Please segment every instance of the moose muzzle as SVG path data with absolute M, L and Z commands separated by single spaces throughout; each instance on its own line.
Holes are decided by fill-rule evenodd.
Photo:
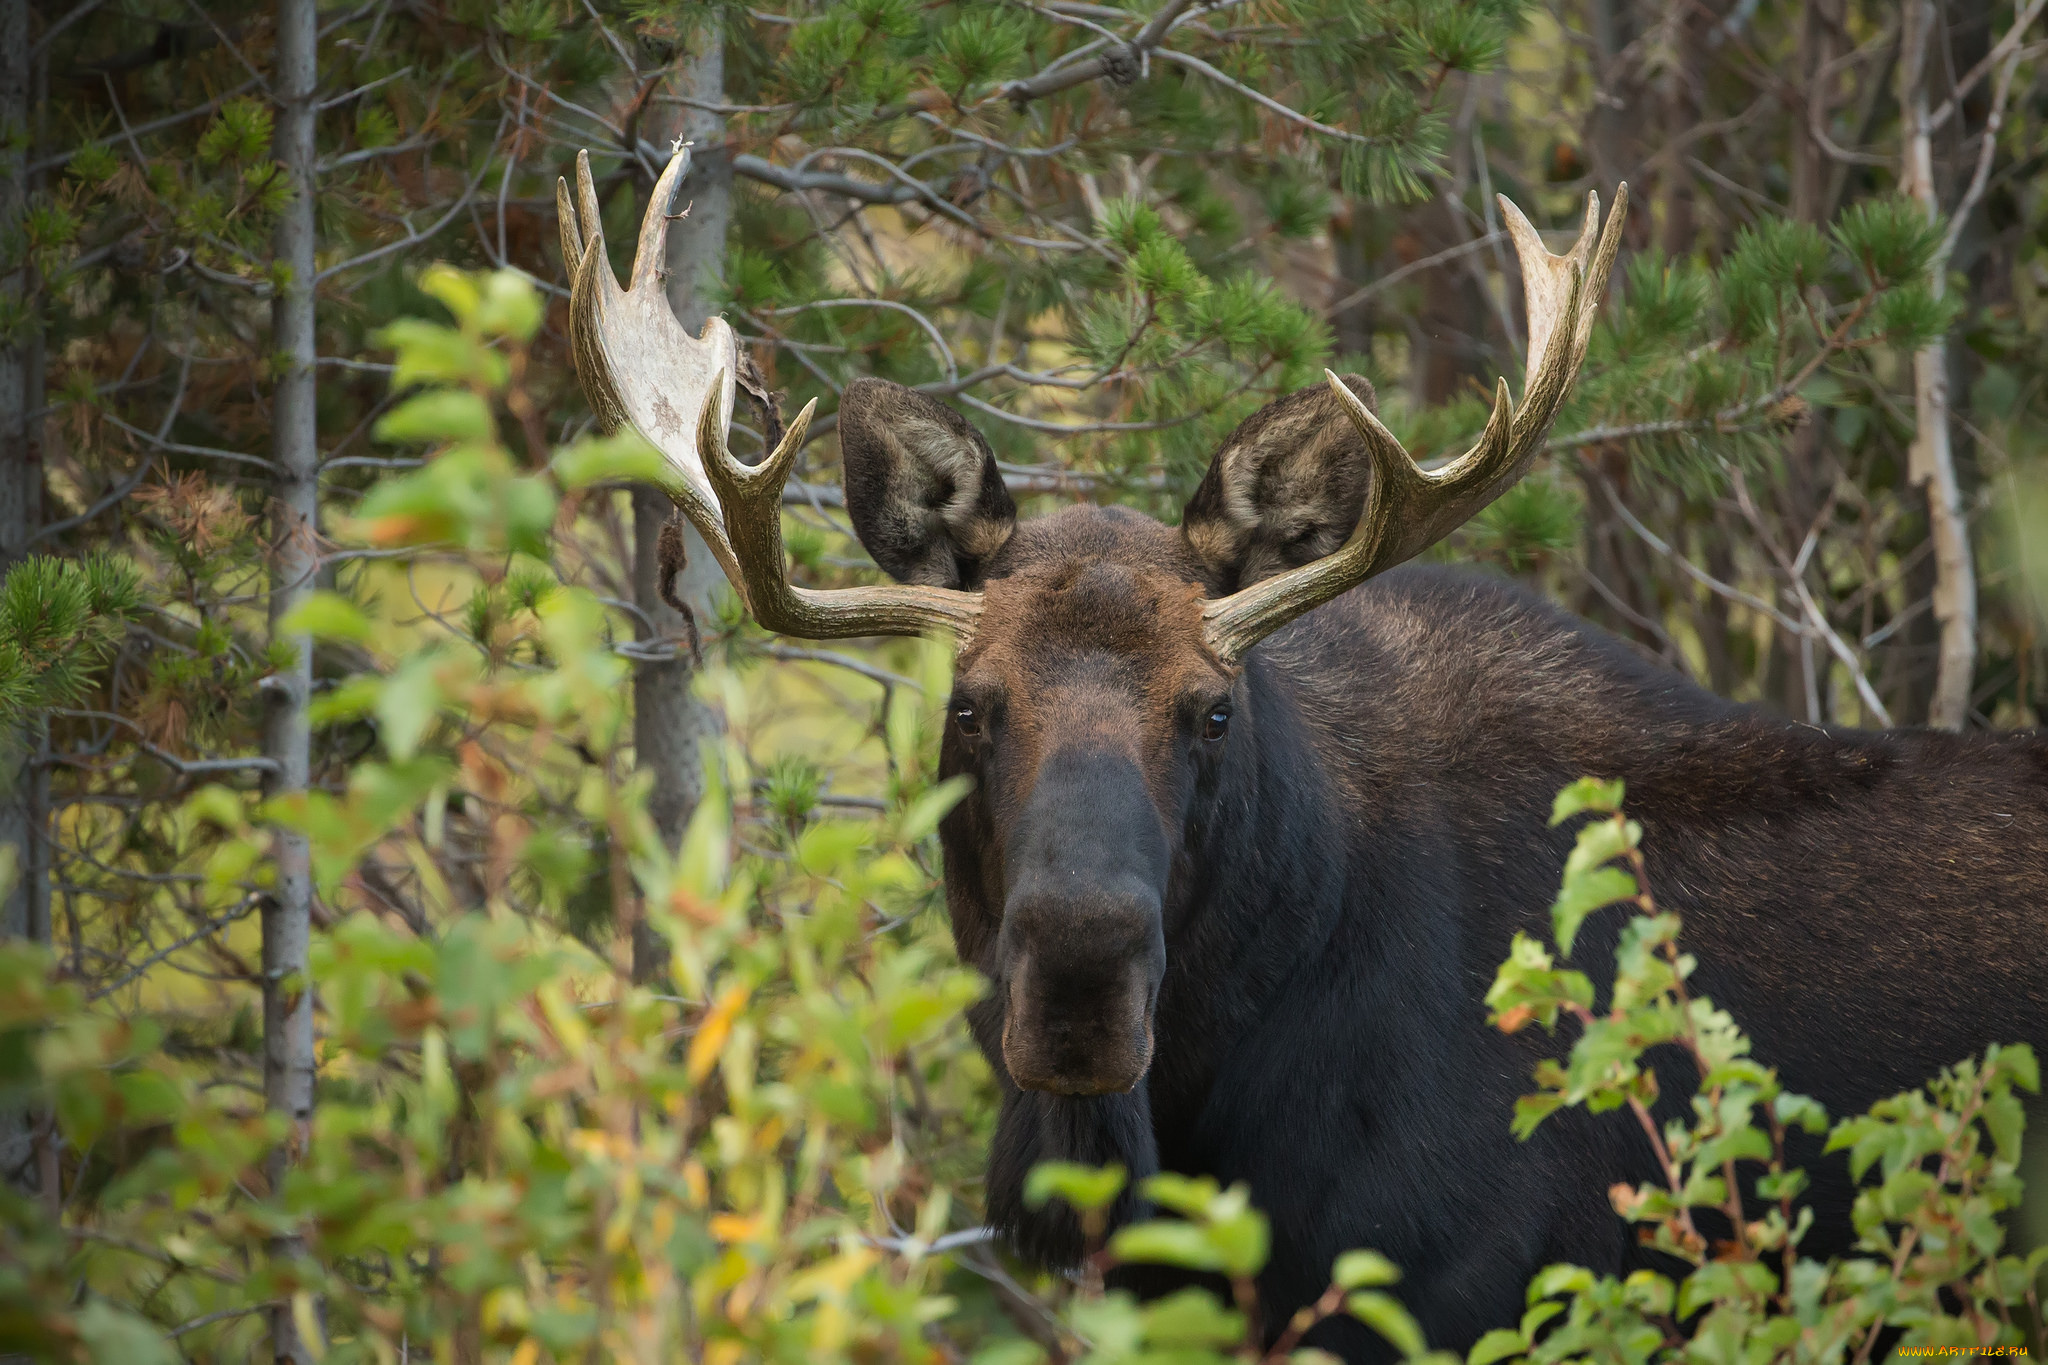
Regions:
M 1010 882 L 999 946 L 1005 1009 L 1001 1053 L 1013 1081 L 1022 1088 L 1079 1096 L 1129 1090 L 1143 1078 L 1153 1054 L 1153 1009 L 1166 962 L 1161 907 L 1170 858 L 1160 817 L 1142 773 L 1130 758 L 1114 753 L 1061 751 L 1046 758 L 1010 839 L 1006 864 Z

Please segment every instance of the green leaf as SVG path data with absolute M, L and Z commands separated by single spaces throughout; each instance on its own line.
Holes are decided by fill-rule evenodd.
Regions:
M 994 1342 L 979 1349 L 969 1358 L 969 1365 L 1040 1365 L 1047 1358 L 1044 1348 L 1027 1339 L 1013 1338 Z
M 90 1359 L 97 1362 L 120 1362 L 124 1365 L 177 1365 L 182 1357 L 160 1328 L 141 1316 L 94 1297 L 80 1309 L 71 1322 L 85 1345 Z
M 313 593 L 279 621 L 277 630 L 286 635 L 302 633 L 321 639 L 361 643 L 369 638 L 372 628 L 371 620 L 353 603 L 339 593 L 322 590 Z
M 1620 779 L 1604 780 L 1591 777 L 1582 777 L 1561 790 L 1555 798 L 1549 824 L 1554 827 L 1583 812 L 1592 811 L 1610 815 L 1622 807 L 1625 785 Z
M 421 383 L 459 386 L 474 383 L 493 389 L 502 387 L 509 378 L 509 361 L 476 338 L 454 329 L 420 319 L 400 319 L 377 332 L 376 341 L 394 352 L 393 390 L 397 392 Z
M 383 681 L 379 676 L 367 675 L 346 679 L 331 690 L 315 696 L 308 704 L 308 715 L 311 725 L 318 727 L 358 718 L 371 712 L 382 689 Z
M 2030 1093 L 2038 1093 L 2041 1089 L 2041 1081 L 2039 1063 L 2031 1045 L 2024 1043 L 2001 1045 L 1997 1050 L 1998 1062 L 2011 1074 L 2015 1085 Z
M 1210 1176 L 1190 1177 L 1170 1172 L 1163 1172 L 1147 1178 L 1142 1188 L 1145 1195 L 1157 1204 L 1192 1218 L 1208 1216 L 1221 1191 L 1217 1181 Z
M 478 283 L 479 276 L 438 262 L 422 272 L 419 281 L 420 291 L 441 302 L 459 323 L 468 324 L 474 320 L 482 304 L 483 295 Z
M 973 788 L 974 778 L 968 774 L 956 774 L 918 796 L 905 811 L 898 824 L 898 837 L 905 843 L 915 843 L 935 831 L 940 822 Z
M 1201 1227 L 1187 1222 L 1151 1221 L 1120 1229 L 1110 1240 L 1109 1249 L 1118 1259 L 1129 1262 L 1160 1264 L 1201 1271 L 1221 1271 L 1225 1268 L 1222 1256 Z
M 1634 899 L 1640 889 L 1633 873 L 1614 867 L 1600 867 L 1575 877 L 1567 878 L 1551 908 L 1554 935 L 1560 954 L 1569 957 L 1576 934 L 1587 916 L 1616 902 Z
M 1530 1280 L 1526 1290 L 1526 1302 L 1532 1306 L 1544 1299 L 1567 1294 L 1574 1295 L 1585 1293 L 1593 1287 L 1597 1277 L 1588 1268 L 1567 1264 L 1554 1264 L 1546 1267 Z
M 1251 1208 L 1242 1208 L 1218 1217 L 1205 1228 L 1210 1241 L 1216 1249 L 1226 1272 L 1235 1276 L 1250 1276 L 1263 1268 L 1270 1249 L 1268 1224 L 1263 1214 Z
M 1526 1141 L 1545 1118 L 1564 1106 L 1564 1096 L 1557 1093 L 1540 1093 L 1521 1096 L 1516 1100 L 1512 1122 L 1512 1131 L 1518 1139 Z
M 1353 1316 L 1370 1327 L 1410 1360 L 1422 1355 L 1427 1351 L 1426 1341 L 1420 1329 L 1406 1308 L 1391 1296 L 1375 1291 L 1360 1291 L 1346 1296 L 1345 1309 Z
M 486 335 L 506 336 L 518 341 L 529 340 L 538 329 L 543 318 L 545 306 L 531 280 L 524 273 L 511 269 L 500 269 L 483 276 L 482 296 L 473 314 L 474 325 Z
M 1093 1211 L 1107 1208 L 1124 1188 L 1127 1174 L 1122 1166 L 1114 1164 L 1099 1168 L 1063 1161 L 1047 1161 L 1034 1166 L 1026 1178 L 1023 1194 L 1027 1208 L 1040 1208 L 1056 1196 L 1078 1211 Z
M 1331 1281 L 1346 1290 L 1389 1285 L 1398 1282 L 1402 1272 L 1393 1262 L 1378 1252 L 1367 1249 L 1358 1249 L 1341 1254 L 1334 1263 Z
M 1189 1287 L 1147 1306 L 1142 1313 L 1145 1339 L 1149 1345 L 1171 1347 L 1223 1347 L 1242 1342 L 1245 1331 L 1245 1319 L 1241 1313 L 1224 1308 L 1207 1290 Z
M 495 431 L 492 415 L 483 398 L 472 392 L 453 389 L 434 389 L 414 395 L 380 418 L 372 431 L 377 440 L 393 443 L 435 443 L 465 441 L 490 441 Z
M 440 661 L 436 654 L 428 653 L 411 656 L 384 682 L 374 705 L 384 746 L 392 758 L 401 762 L 413 756 L 437 714 L 442 700 L 437 674 Z
M 1625 852 L 1640 845 L 1641 825 L 1617 817 L 1590 823 L 1581 828 L 1572 851 L 1568 856 L 1563 871 L 1563 882 L 1568 884 L 1573 878 L 1583 876 Z
M 639 482 L 663 486 L 676 480 L 677 475 L 666 459 L 631 427 L 627 425 L 609 437 L 585 437 L 558 451 L 551 462 L 555 476 L 565 489 L 576 490 L 606 481 Z
M 1525 1353 L 1529 1348 L 1529 1343 L 1522 1333 L 1513 1329 L 1497 1328 L 1489 1331 L 1479 1339 L 1468 1354 L 1466 1365 L 1492 1365 L 1496 1362 Z
M 1772 1100 L 1773 1112 L 1778 1121 L 1788 1127 L 1796 1127 L 1808 1133 L 1821 1133 L 1827 1129 L 1827 1115 L 1824 1106 L 1809 1097 L 1785 1091 Z
M 2021 1100 L 2008 1092 L 1985 1097 L 1982 1109 L 1982 1118 L 1993 1139 L 1998 1156 L 2005 1161 L 2018 1161 L 2020 1154 L 2022 1137 L 2026 1124 L 2025 1110 Z

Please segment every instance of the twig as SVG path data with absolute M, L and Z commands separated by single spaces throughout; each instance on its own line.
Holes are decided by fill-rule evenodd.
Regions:
M 1938 130 L 1954 114 L 1968 94 L 1992 67 L 2014 53 L 2021 35 L 2048 6 L 2048 0 L 2031 0 L 2026 9 L 2019 14 L 2005 36 L 1957 82 L 1953 91 L 1927 118 L 1928 131 Z
M 1371 146 L 1381 145 L 1384 140 L 1323 123 L 1234 79 L 1205 61 L 1189 54 L 1161 47 L 1155 53 L 1162 59 L 1196 72 L 1288 120 L 1324 136 L 1353 144 Z
M 1415 274 L 1484 249 L 1501 240 L 1501 233 L 1494 232 L 1403 265 L 1328 306 L 1325 315 L 1334 317 Z
M 1740 469 L 1732 469 L 1731 480 L 1740 507 L 1786 575 L 1811 627 L 1800 634 L 1820 637 L 1840 662 L 1848 669 L 1863 705 L 1884 728 L 1891 728 L 1892 719 L 1865 675 L 1863 664 L 1830 624 L 1805 585 L 1803 573 L 1808 550 L 1803 547 L 1798 564 L 1787 560 L 1765 532 L 1763 520 L 1748 492 L 1745 479 Z
M 234 910 L 204 923 L 190 934 L 149 956 L 114 981 L 92 992 L 87 998 L 87 1003 L 95 1002 L 125 986 L 168 957 L 232 924 L 245 918 L 259 906 L 260 899 L 253 895 L 245 898 Z
M 1805 629 L 1801 623 L 1764 600 L 1719 579 L 1698 566 L 1639 521 L 1628 509 L 1602 471 L 1587 461 L 1583 467 L 1607 497 L 1610 505 L 1627 528 L 1659 554 L 1669 559 L 1690 577 L 1717 594 L 1767 616 L 1781 627 L 1795 634 L 1805 634 Z
M 270 1300 L 249 1305 L 221 1310 L 198 1317 L 169 1330 L 167 1335 L 175 1338 L 217 1322 L 267 1311 L 283 1301 Z

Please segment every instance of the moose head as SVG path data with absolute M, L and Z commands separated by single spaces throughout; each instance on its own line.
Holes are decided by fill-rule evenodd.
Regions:
M 896 584 L 821 591 L 788 582 L 780 526 L 781 492 L 816 405 L 807 405 L 759 466 L 740 464 L 725 443 L 737 356 L 732 331 L 715 318 L 693 339 L 672 314 L 659 280 L 670 200 L 688 165 L 680 151 L 655 185 L 628 288 L 621 289 L 608 264 L 587 157 L 579 158 L 575 203 L 565 181 L 558 192 L 565 256 L 573 271 L 572 342 L 579 375 L 601 423 L 632 425 L 675 466 L 672 494 L 763 627 L 806 638 L 951 633 L 959 651 L 941 768 L 975 776 L 976 795 L 948 821 L 949 893 L 960 951 L 996 984 L 982 1039 L 1018 1088 L 1070 1096 L 1131 1091 L 1153 1064 L 1155 1005 L 1178 929 L 1171 886 L 1201 812 L 1213 806 L 1233 749 L 1260 743 L 1259 718 L 1244 705 L 1247 654 L 1294 619 L 1432 545 L 1490 502 L 1527 470 L 1580 367 L 1621 234 L 1626 186 L 1602 231 L 1594 195 L 1573 249 L 1553 256 L 1515 206 L 1500 200 L 1520 261 L 1528 313 L 1529 361 L 1520 405 L 1500 380 L 1489 422 L 1471 450 L 1433 470 L 1421 469 L 1375 415 L 1372 387 L 1357 376 L 1295 393 L 1255 413 L 1223 444 L 1175 529 L 1126 509 L 1081 506 L 1021 524 L 987 441 L 954 410 L 906 386 L 866 378 L 847 386 L 839 411 L 847 507 L 860 540 Z

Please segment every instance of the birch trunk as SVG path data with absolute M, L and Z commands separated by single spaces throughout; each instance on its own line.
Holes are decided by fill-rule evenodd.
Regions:
M 1932 612 L 1940 628 L 1939 664 L 1927 719 L 1930 726 L 1959 731 L 1968 723 L 1976 648 L 1976 588 L 1972 553 L 1950 441 L 1947 343 L 1945 337 L 1919 349 L 1914 358 L 1916 431 L 1909 453 L 1909 480 L 1924 490 L 1936 574 Z M 1932 49 L 1940 30 L 1932 0 L 1907 0 L 1900 64 L 1900 93 L 1905 131 L 1901 187 L 1934 218 L 1941 213 L 1933 175 L 1927 84 L 1934 66 Z M 1930 288 L 1938 298 L 1945 290 L 1946 260 L 1938 258 L 1930 272 Z
M 674 850 L 704 789 L 698 747 L 711 722 L 708 710 L 690 694 L 693 667 L 684 620 L 659 596 L 656 539 L 674 509 L 665 493 L 648 486 L 633 491 L 636 557 L 634 579 L 636 603 L 644 614 L 643 637 L 676 642 L 669 658 L 640 664 L 634 682 L 636 762 L 654 773 L 649 812 L 662 840 Z M 731 162 L 720 115 L 684 106 L 676 136 L 694 142 L 692 167 L 669 211 L 689 214 L 671 224 L 666 260 L 668 300 L 680 319 L 695 334 L 711 313 L 731 212 Z M 696 50 L 680 61 L 671 88 L 683 97 L 716 104 L 724 99 L 722 38 L 715 23 L 707 23 L 695 40 Z M 721 572 L 694 528 L 684 527 L 689 566 L 674 586 L 702 623 L 708 623 Z M 662 971 L 666 948 L 643 924 L 635 928 L 634 975 L 643 981 Z
M 306 790 L 310 764 L 311 640 L 302 634 L 279 634 L 279 622 L 311 592 L 318 565 L 317 522 L 318 451 L 315 400 L 315 127 L 317 88 L 317 16 L 315 0 L 277 0 L 275 155 L 290 183 L 293 196 L 276 225 L 275 247 L 283 278 L 273 303 L 273 348 L 281 368 L 274 395 L 274 536 L 269 610 L 273 638 L 291 646 L 291 661 L 267 680 L 265 752 L 277 764 L 268 781 L 272 794 Z M 289 1117 L 292 1137 L 270 1159 L 267 1172 L 273 1191 L 280 1187 L 310 1125 L 314 1086 L 314 1017 L 308 970 L 312 891 L 307 840 L 297 833 L 278 827 L 272 833 L 277 887 L 262 913 L 264 997 L 264 1084 L 267 1107 Z M 311 1362 L 318 1347 L 302 1338 L 299 1318 L 288 1301 L 270 1312 L 272 1347 L 276 1361 Z M 286 1234 L 272 1244 L 272 1256 L 289 1261 L 303 1249 L 299 1238 Z

